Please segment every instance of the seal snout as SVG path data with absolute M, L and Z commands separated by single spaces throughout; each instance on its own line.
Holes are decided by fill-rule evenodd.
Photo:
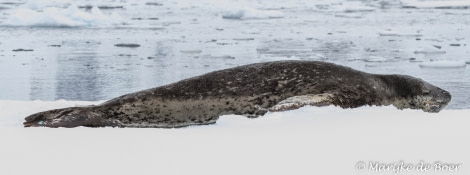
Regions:
M 33 114 L 25 118 L 26 121 L 23 123 L 24 127 L 35 127 L 42 126 L 44 124 L 45 112 L 41 112 L 39 113 Z
M 427 112 L 437 113 L 438 112 L 445 108 L 447 105 L 451 100 L 451 95 L 449 92 L 438 87 L 433 87 L 435 88 L 431 88 L 424 90 L 423 91 L 423 92 L 430 91 L 428 92 L 423 94 L 425 100 L 424 103 L 426 104 L 423 110 Z M 426 86 L 429 87 L 429 85 Z
M 106 119 L 104 113 L 100 112 L 100 111 L 93 107 L 69 107 L 71 108 L 66 108 L 47 111 L 34 114 L 25 118 L 24 127 L 50 127 L 55 128 L 60 127 L 64 127 L 68 128 L 80 126 L 99 127 L 109 126 L 116 127 L 121 127 L 122 123 L 118 120 Z
M 76 117 L 77 112 L 82 111 L 77 107 L 71 107 L 73 108 L 68 108 L 51 110 L 33 114 L 25 118 L 26 122 L 23 123 L 24 127 L 63 127 L 69 125 L 72 120 Z

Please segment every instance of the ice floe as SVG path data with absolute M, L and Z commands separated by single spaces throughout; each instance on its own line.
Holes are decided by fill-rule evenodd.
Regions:
M 378 32 L 379 35 L 382 36 L 396 36 L 401 35 L 397 32 L 392 30 L 386 30 Z
M 133 48 L 140 47 L 140 45 L 139 44 L 129 43 L 123 43 L 119 44 L 115 44 L 114 46 L 119 47 L 124 47 Z
M 402 7 L 407 8 L 430 8 L 449 9 L 465 9 L 470 8 L 470 1 L 466 0 L 459 0 L 439 1 L 428 1 L 410 0 L 402 0 Z
M 353 5 L 347 4 L 339 6 L 335 9 L 346 13 L 361 12 L 368 12 L 375 11 L 375 9 L 374 7 L 370 7 L 362 5 L 358 5 L 352 4 Z
M 31 5 L 26 5 L 20 8 L 13 12 L 9 18 L 0 24 L 2 26 L 12 26 L 19 27 L 17 26 L 28 27 L 97 27 L 118 24 L 122 23 L 122 19 L 117 13 L 113 13 L 110 15 L 106 15 L 102 13 L 100 9 L 95 6 L 92 8 L 90 12 L 79 10 L 77 6 L 71 4 L 68 8 L 51 7 L 41 8 Z M 43 10 L 36 10 L 41 9 Z
M 395 36 L 412 37 L 419 37 L 423 36 L 420 34 L 406 33 L 402 33 L 389 29 L 381 31 L 378 32 L 379 37 L 380 36 Z
M 186 54 L 198 54 L 202 53 L 202 50 L 194 49 L 192 50 L 180 50 L 181 53 Z
M 366 5 L 362 3 L 356 2 L 340 2 L 342 3 L 335 2 L 331 2 L 330 0 L 330 2 L 322 4 L 316 4 L 315 6 L 318 10 L 325 11 L 337 12 L 348 13 L 367 12 L 371 12 L 376 10 L 376 8 L 371 6 Z
M 427 62 L 419 64 L 420 67 L 425 68 L 465 68 L 466 66 L 466 62 L 464 61 L 455 61 L 445 60 L 441 60 L 439 61 L 435 61 Z
M 428 46 L 426 46 L 420 47 L 413 52 L 416 54 L 443 54 L 447 52 L 440 46 L 436 46 L 430 45 Z
M 266 19 L 279 18 L 283 18 L 285 14 L 280 11 L 274 10 L 260 10 L 252 8 L 244 7 L 246 8 L 239 8 L 229 9 L 222 12 L 222 17 L 226 19 Z
M 386 57 L 378 56 L 377 56 L 371 56 L 363 61 L 368 62 L 390 62 L 395 60 L 387 58 Z

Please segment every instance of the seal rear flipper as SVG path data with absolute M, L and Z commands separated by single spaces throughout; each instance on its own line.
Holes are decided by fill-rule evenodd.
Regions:
M 275 112 L 284 111 L 297 109 L 307 105 L 314 106 L 326 106 L 332 104 L 331 101 L 333 97 L 333 95 L 324 93 L 325 94 L 310 94 L 290 97 L 286 99 L 279 102 L 279 103 L 268 109 L 268 111 L 273 112 Z

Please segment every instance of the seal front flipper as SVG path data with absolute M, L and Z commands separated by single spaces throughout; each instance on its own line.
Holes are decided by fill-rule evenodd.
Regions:
M 279 102 L 279 103 L 272 107 L 268 109 L 268 111 L 273 112 L 275 112 L 284 111 L 297 109 L 307 105 L 314 106 L 326 106 L 332 104 L 333 95 L 324 93 L 325 94 L 310 94 L 290 97 L 286 99 Z

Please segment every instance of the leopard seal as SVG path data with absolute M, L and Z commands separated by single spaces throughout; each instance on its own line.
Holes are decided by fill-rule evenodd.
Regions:
M 96 127 L 141 127 L 174 128 L 195 125 L 213 124 L 222 115 L 232 114 L 245 115 L 249 117 L 255 117 L 263 115 L 268 111 L 275 112 L 295 109 L 308 105 L 320 106 L 329 105 L 339 106 L 343 108 L 353 108 L 366 105 L 393 105 L 399 109 L 409 108 L 414 109 L 420 109 L 426 112 L 438 112 L 448 104 L 451 99 L 450 93 L 420 79 L 404 75 L 385 75 L 365 73 L 351 68 L 330 63 L 314 61 L 278 61 L 246 65 L 212 72 L 166 85 L 121 96 L 95 106 L 63 108 L 37 113 L 25 118 L 24 127 L 75 127 L 79 126 Z

